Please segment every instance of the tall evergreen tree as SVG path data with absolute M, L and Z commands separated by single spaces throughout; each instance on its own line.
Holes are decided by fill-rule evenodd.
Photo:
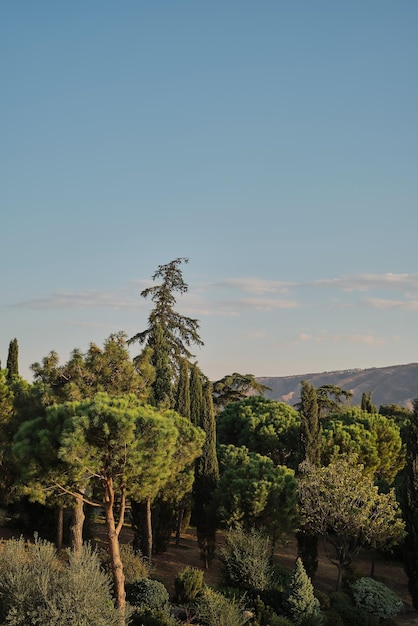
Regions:
M 321 439 L 321 423 L 320 425 L 317 391 L 313 385 L 307 381 L 302 381 L 301 386 L 301 400 L 298 406 L 300 415 L 300 438 L 301 458 L 308 463 L 317 467 L 320 467 Z M 318 538 L 305 532 L 300 532 L 297 534 L 298 546 L 298 553 L 302 560 L 305 569 L 308 576 L 313 580 L 318 566 Z
M 175 409 L 179 414 L 188 419 L 190 419 L 191 404 L 189 372 L 189 365 L 187 359 L 182 359 L 180 367 L 179 376 L 177 386 Z
M 152 349 L 151 362 L 155 369 L 156 378 L 153 384 L 153 391 L 154 403 L 158 405 L 163 404 L 172 408 L 174 403 L 172 391 L 172 386 L 176 378 L 183 358 L 190 359 L 193 355 L 190 350 L 191 345 L 204 345 L 199 335 L 199 320 L 182 315 L 175 310 L 176 298 L 175 293 L 185 294 L 188 290 L 188 284 L 184 281 L 180 265 L 189 262 L 187 258 L 179 257 L 165 265 L 160 265 L 152 277 L 153 280 L 161 279 L 161 283 L 143 290 L 141 296 L 152 300 L 154 306 L 149 315 L 147 328 L 130 338 L 129 343 L 138 342 Z
M 406 526 L 407 535 L 405 540 L 404 553 L 404 568 L 408 578 L 408 588 L 411 596 L 414 609 L 418 611 L 418 397 L 413 402 L 413 409 L 409 425 L 406 431 L 406 465 L 404 471 L 403 493 L 402 504 L 403 516 Z
M 216 542 L 216 517 L 212 505 L 212 497 L 219 478 L 219 470 L 216 449 L 216 424 L 211 383 L 207 382 L 203 391 L 203 400 L 200 426 L 206 434 L 206 439 L 202 451 L 201 457 L 196 461 L 195 480 L 193 489 L 194 503 L 194 517 L 196 525 L 197 538 L 202 557 L 206 568 L 214 555 Z
M 13 376 L 19 376 L 18 361 L 18 342 L 16 338 L 14 339 L 10 341 L 7 360 L 7 364 L 6 366 L 8 371 L 7 376 L 10 381 Z
M 197 364 L 196 363 L 192 365 L 190 375 L 190 418 L 193 425 L 196 426 L 200 425 L 203 399 L 202 375 Z

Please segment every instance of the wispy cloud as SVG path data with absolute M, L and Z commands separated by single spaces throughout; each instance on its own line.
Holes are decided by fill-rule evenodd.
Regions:
M 288 344 L 291 345 L 296 346 L 309 343 L 322 343 L 326 342 L 333 343 L 352 343 L 371 346 L 378 346 L 387 344 L 389 341 L 387 338 L 379 337 L 369 334 L 353 333 L 329 333 L 325 331 L 309 333 L 302 332 L 292 339 Z
M 263 294 L 286 293 L 289 288 L 297 285 L 297 283 L 280 281 L 268 280 L 255 277 L 242 277 L 238 278 L 232 278 L 210 284 L 214 287 L 238 290 L 248 293 L 257 294 Z
M 142 305 L 139 299 L 127 298 L 112 292 L 88 291 L 77 292 L 65 291 L 59 291 L 37 298 L 30 299 L 16 303 L 9 306 L 20 308 L 47 310 L 55 309 L 70 310 L 83 310 L 103 308 L 114 309 L 138 308 Z
M 373 308 L 380 309 L 398 309 L 403 310 L 414 311 L 418 310 L 418 300 L 392 300 L 380 298 L 366 298 L 364 301 L 365 303 Z
M 385 274 L 367 274 L 350 277 L 340 277 L 329 279 L 321 279 L 313 281 L 312 285 L 316 287 L 323 287 L 336 289 L 340 289 L 348 291 L 369 291 L 375 289 L 398 289 L 396 290 L 409 289 L 418 290 L 418 274 L 401 274 L 387 273 Z

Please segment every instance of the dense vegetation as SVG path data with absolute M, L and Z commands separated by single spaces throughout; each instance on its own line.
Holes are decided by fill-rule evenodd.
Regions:
M 84 354 L 77 348 L 63 365 L 54 350 L 33 366 L 34 382 L 30 384 L 19 375 L 17 338 L 10 342 L 6 369 L 0 369 L 0 492 L 2 508 L 22 522 L 33 541 L 8 541 L 0 549 L 0 624 L 132 624 L 160 626 L 191 622 L 201 626 L 316 624 L 367 624 L 372 619 L 388 619 L 401 609 L 401 601 L 370 578 L 346 581 L 344 574 L 362 547 L 385 550 L 406 544 L 405 564 L 414 608 L 418 608 L 417 436 L 418 400 L 412 413 L 394 405 L 375 408 L 371 392 L 365 393 L 360 406 L 350 406 L 350 392 L 331 385 L 316 388 L 303 380 L 299 403 L 294 407 L 262 397 L 265 390 L 250 374 L 234 373 L 218 381 L 208 381 L 191 352 L 194 346 L 202 345 L 198 320 L 177 313 L 175 295 L 187 292 L 179 258 L 158 268 L 152 279 L 161 281 L 140 294 L 154 303 L 146 328 L 129 339 L 122 331 L 108 337 L 102 348 L 92 343 Z M 204 584 L 203 570 L 186 569 L 177 574 L 175 598 L 170 598 L 163 584 L 150 576 L 153 555 L 166 548 L 174 532 L 177 540 L 189 523 L 195 527 L 203 568 L 209 568 L 216 551 L 223 565 L 223 583 L 215 590 Z M 314 588 L 319 540 L 323 541 L 329 558 L 336 566 L 336 593 L 324 598 Z M 293 571 L 286 571 L 275 559 L 275 546 L 283 537 L 296 534 L 300 551 Z M 97 510 L 105 519 L 108 553 L 101 555 L 89 546 L 89 521 Z M 135 538 L 133 551 L 120 544 L 120 533 L 125 523 L 131 523 Z M 227 533 L 224 548 L 217 548 L 217 530 Z M 132 359 L 129 346 L 138 343 L 143 349 Z

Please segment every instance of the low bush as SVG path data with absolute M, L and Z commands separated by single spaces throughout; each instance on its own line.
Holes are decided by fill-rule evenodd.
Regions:
M 67 552 L 65 561 L 57 558 L 54 545 L 36 538 L 33 544 L 21 540 L 10 540 L 4 543 L 0 552 L 0 623 L 12 626 L 37 626 L 42 623 L 51 626 L 86 626 L 90 624 L 97 626 L 116 626 L 120 624 L 118 613 L 113 604 L 111 592 L 111 579 L 102 571 L 98 554 L 88 546 L 83 547 L 80 553 Z
M 127 585 L 126 586 L 126 596 L 127 600 L 131 605 L 142 609 L 159 610 L 166 610 L 169 602 L 169 594 L 163 583 L 153 579 L 148 578 L 144 578 Z
M 395 616 L 404 610 L 404 605 L 401 599 L 392 591 L 382 583 L 368 577 L 364 577 L 357 580 L 351 587 L 354 599 L 355 605 L 359 608 L 371 614 L 383 619 L 387 619 Z
M 270 563 L 270 551 L 268 538 L 254 529 L 247 532 L 240 527 L 236 528 L 227 532 L 225 546 L 220 550 L 219 557 L 222 563 L 225 582 L 227 585 L 236 586 L 244 590 L 254 594 L 259 593 L 270 586 L 272 573 Z
M 220 593 L 215 591 L 206 586 L 197 599 L 195 607 L 197 623 L 201 626 L 242 626 L 248 622 L 251 616 L 245 612 L 245 597 L 228 599 Z
M 347 593 L 341 591 L 337 591 L 330 594 L 331 608 L 338 612 L 345 626 L 368 626 L 368 622 L 367 613 L 354 605 L 350 597 Z
M 182 604 L 187 604 L 193 602 L 196 598 L 198 594 L 202 591 L 204 582 L 204 571 L 188 566 L 177 574 L 175 581 L 175 601 Z

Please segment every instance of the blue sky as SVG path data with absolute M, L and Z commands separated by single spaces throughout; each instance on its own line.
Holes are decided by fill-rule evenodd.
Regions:
M 122 329 L 130 336 L 146 327 L 150 304 L 139 295 L 158 266 L 178 257 L 190 258 L 182 270 L 190 291 L 178 299 L 178 311 L 198 318 L 205 347 L 195 350 L 201 369 L 213 380 L 234 371 L 262 376 L 280 376 L 338 369 L 377 367 L 418 361 L 418 174 L 418 3 L 414 0 L 302 0 L 142 1 L 74 0 L 70 2 L 11 0 L 0 7 L 1 234 L 0 359 L 4 368 L 10 339 L 18 338 L 20 372 L 31 381 L 30 365 L 55 349 L 64 363 L 73 348 L 87 349 L 91 341 L 101 345 L 107 336 Z

